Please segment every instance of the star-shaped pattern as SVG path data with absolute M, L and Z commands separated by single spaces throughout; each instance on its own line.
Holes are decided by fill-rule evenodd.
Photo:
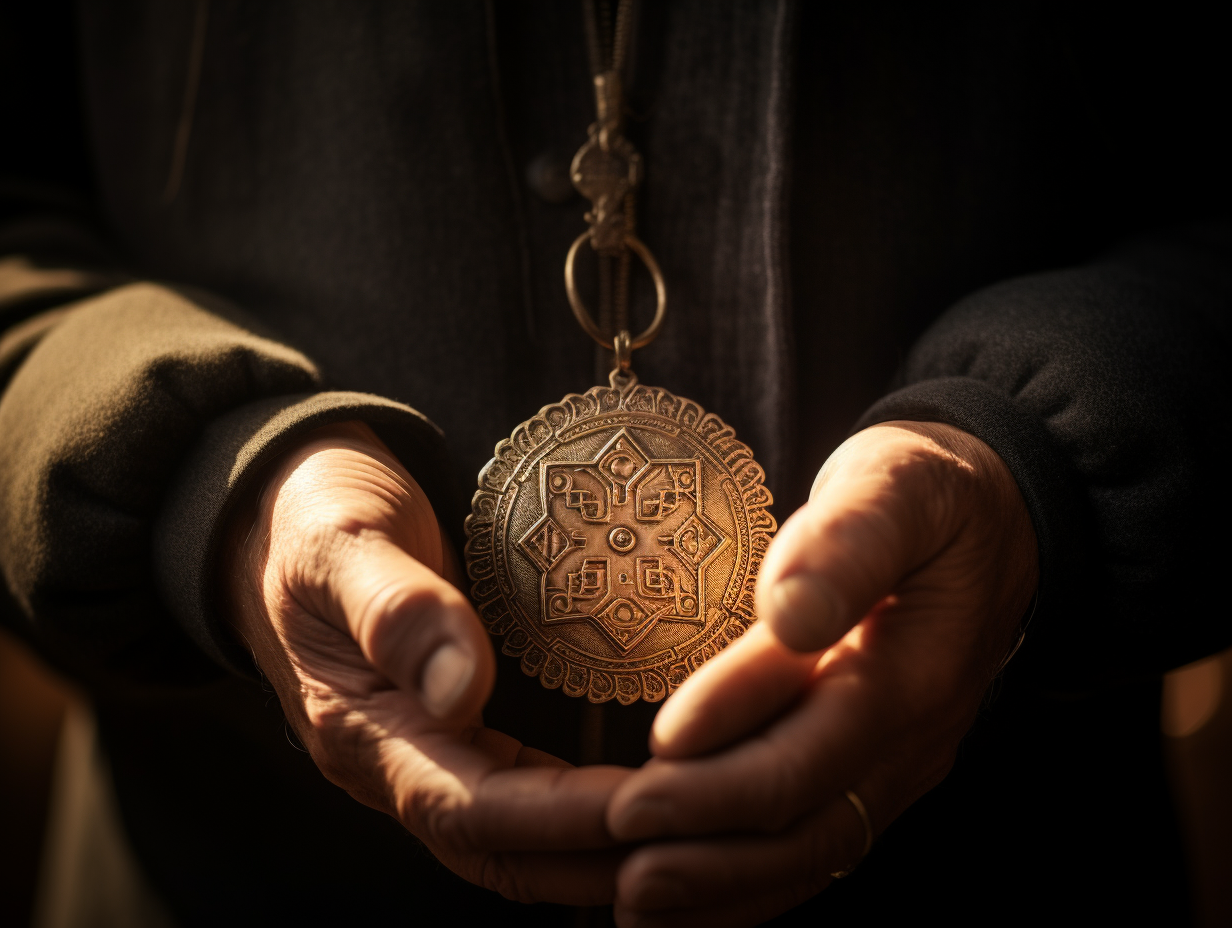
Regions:
M 518 545 L 540 572 L 541 620 L 546 624 L 586 622 L 600 629 L 622 654 L 630 652 L 660 621 L 704 625 L 705 607 L 704 575 L 706 567 L 730 542 L 704 514 L 700 459 L 652 459 L 625 429 L 619 430 L 590 461 L 540 463 L 539 484 L 543 514 L 522 536 Z

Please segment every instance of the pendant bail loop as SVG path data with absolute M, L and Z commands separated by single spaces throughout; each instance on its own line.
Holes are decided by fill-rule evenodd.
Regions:
M 613 347 L 617 369 L 627 373 L 631 367 L 632 340 L 628 329 L 623 329 L 618 332 L 613 341 Z
M 619 367 L 612 370 L 609 375 L 609 383 L 612 388 L 620 392 L 622 396 L 628 393 L 638 382 L 638 376 L 631 370 L 621 370 Z

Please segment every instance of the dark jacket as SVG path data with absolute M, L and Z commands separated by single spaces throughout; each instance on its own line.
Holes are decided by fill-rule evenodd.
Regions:
M 214 592 L 220 525 L 265 461 L 319 423 L 364 418 L 398 453 L 455 534 L 476 473 L 498 439 L 544 404 L 596 382 L 595 351 L 570 316 L 560 278 L 564 252 L 582 228 L 582 202 L 549 203 L 527 179 L 527 165 L 569 158 L 594 116 L 580 18 L 575 4 L 83 2 L 76 9 L 5 7 L 0 302 L 0 559 L 8 589 L 4 621 L 92 690 L 130 836 L 153 880 L 185 925 L 348 911 L 363 886 L 364 921 L 498 910 L 505 921 L 529 915 L 447 875 L 398 827 L 332 788 L 291 745 L 247 654 L 221 629 Z M 815 470 L 850 428 L 901 417 L 951 422 L 986 440 L 1006 461 L 1026 499 L 1040 543 L 1041 590 L 1025 643 L 948 780 L 894 826 L 858 873 L 792 917 L 871 920 L 940 905 L 961 921 L 1000 901 L 1045 912 L 1076 891 L 1102 912 L 1183 912 L 1182 877 L 1157 748 L 1158 673 L 1232 643 L 1213 580 L 1228 548 L 1201 529 L 1226 523 L 1227 495 L 1216 479 L 1232 295 L 1227 143 L 1216 132 L 1227 93 L 1211 27 L 1120 14 L 1116 22 L 1045 5 L 947 11 L 684 0 L 644 7 L 634 48 L 630 132 L 648 164 L 638 229 L 663 266 L 672 301 L 664 334 L 634 358 L 637 373 L 724 416 L 765 464 L 780 520 L 803 501 Z M 530 743 L 577 760 L 584 704 L 541 688 L 507 661 L 486 720 Z M 653 706 L 603 708 L 607 761 L 639 763 Z M 1084 851 L 1061 848 L 1081 827 Z

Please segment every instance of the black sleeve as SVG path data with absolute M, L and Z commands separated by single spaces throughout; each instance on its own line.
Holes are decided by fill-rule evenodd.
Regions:
M 936 322 L 915 345 L 900 376 L 900 386 L 865 413 L 858 428 L 894 419 L 942 421 L 959 427 L 986 441 L 1006 462 L 1024 495 L 1039 541 L 1041 576 L 1039 599 L 1020 659 L 1053 685 L 1083 687 L 1095 680 L 1161 672 L 1232 644 L 1232 621 L 1219 591 L 1228 555 L 1229 493 L 1221 477 L 1229 375 L 1229 310 L 1232 306 L 1232 231 L 1205 227 L 1135 243 L 1090 266 L 1021 278 L 989 288 L 962 301 Z

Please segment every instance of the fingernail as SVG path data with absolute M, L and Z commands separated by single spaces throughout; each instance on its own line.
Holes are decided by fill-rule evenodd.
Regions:
M 475 662 L 469 651 L 451 642 L 440 646 L 424 663 L 421 681 L 421 695 L 424 706 L 436 718 L 445 718 L 451 714 L 458 701 L 466 691 L 475 673 Z
M 844 618 L 840 605 L 830 585 L 819 575 L 808 573 L 797 573 L 781 580 L 771 590 L 771 600 L 774 612 L 769 618 L 772 629 L 783 644 L 796 651 L 815 651 L 829 646 L 839 639 L 845 631 Z
M 643 799 L 632 802 L 614 816 L 610 824 L 614 837 L 622 841 L 643 840 L 665 834 L 669 823 L 669 812 L 667 804 L 661 801 Z

